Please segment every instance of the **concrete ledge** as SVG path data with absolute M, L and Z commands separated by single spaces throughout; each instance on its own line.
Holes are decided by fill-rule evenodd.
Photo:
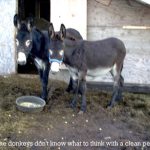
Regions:
M 150 95 L 150 84 L 141 84 L 131 83 L 133 84 L 129 83 L 125 83 L 124 86 L 123 91 L 127 92 L 138 93 L 147 93 L 147 94 L 149 93 Z M 112 91 L 113 87 L 113 82 L 107 82 L 91 81 L 87 81 L 87 88 L 90 89 L 104 90 L 108 91 Z M 60 72 L 55 75 L 50 74 L 50 79 L 60 80 L 65 82 L 68 83 L 70 78 L 70 77 L 69 73 L 67 69 L 62 69 Z
M 123 91 L 127 92 L 138 93 L 145 93 L 150 94 L 150 84 L 141 84 L 131 83 L 133 84 L 129 83 L 125 83 L 123 89 Z M 91 81 L 87 81 L 87 87 L 88 89 L 99 90 L 112 91 L 113 87 L 113 82 L 107 82 Z M 67 83 L 68 85 L 70 77 L 69 72 L 67 69 L 62 69 L 60 72 L 54 75 L 50 73 L 49 76 L 50 79 L 55 80 L 63 81 Z M 31 78 L 38 77 L 37 75 L 29 75 L 23 74 L 21 75 L 20 73 L 20 76 Z
M 146 85 L 142 84 L 144 85 L 139 84 L 135 84 L 125 83 L 123 89 L 123 91 L 127 92 L 136 93 L 146 94 L 150 94 L 150 85 Z M 94 89 L 101 90 L 112 91 L 113 87 L 113 83 L 103 82 L 93 82 L 89 81 L 91 82 L 87 82 L 87 85 L 88 89 Z

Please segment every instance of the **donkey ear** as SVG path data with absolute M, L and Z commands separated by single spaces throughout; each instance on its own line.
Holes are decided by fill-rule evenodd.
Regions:
M 20 18 L 17 13 L 16 15 L 15 13 L 13 21 L 14 22 L 14 26 L 19 29 L 20 29 L 20 25 L 21 27 L 20 23 L 21 25 L 20 20 Z
M 32 16 L 31 16 L 27 18 L 27 28 L 30 32 L 31 31 L 34 24 L 34 20 Z
M 50 23 L 48 33 L 49 33 L 49 37 L 52 39 L 55 35 L 55 33 L 54 28 L 52 23 Z
M 65 24 L 61 24 L 60 31 L 60 36 L 62 40 L 66 37 L 66 29 L 64 25 Z

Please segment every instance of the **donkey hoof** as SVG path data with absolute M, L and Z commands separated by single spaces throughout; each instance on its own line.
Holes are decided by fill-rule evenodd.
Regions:
M 83 115 L 84 113 L 85 112 L 81 110 L 77 113 L 80 115 Z
M 69 91 L 71 91 L 68 87 L 65 91 L 69 93 L 71 92 Z
M 110 103 L 108 104 L 107 104 L 106 108 L 109 109 L 111 109 L 114 105 Z
M 48 101 L 47 97 L 43 96 L 40 96 L 41 99 L 45 100 L 45 101 L 47 105 Z
M 70 107 L 73 109 L 77 108 L 76 107 L 76 104 L 72 103 L 70 103 Z
M 39 96 L 44 100 L 47 101 L 47 97 L 43 96 Z
M 74 91 L 70 88 L 67 88 L 65 91 L 69 93 L 72 93 Z
M 116 102 L 121 102 L 123 100 L 122 96 L 120 96 L 116 98 Z

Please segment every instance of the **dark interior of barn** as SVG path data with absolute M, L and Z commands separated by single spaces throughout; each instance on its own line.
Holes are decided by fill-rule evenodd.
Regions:
M 48 21 L 50 21 L 50 0 L 31 0 L 33 1 L 29 0 L 18 0 L 18 12 L 21 16 L 23 19 L 31 15 L 32 15 L 36 18 L 40 18 L 38 19 L 42 18 Z

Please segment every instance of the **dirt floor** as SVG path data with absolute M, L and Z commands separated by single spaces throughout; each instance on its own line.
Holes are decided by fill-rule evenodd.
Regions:
M 41 87 L 40 82 L 38 77 L 28 78 L 21 77 L 16 75 L 11 77 L 0 77 L 0 150 L 60 150 L 58 149 L 65 150 L 146 150 L 150 149 L 150 95 L 124 93 L 123 101 L 112 109 L 106 109 L 106 105 L 111 97 L 111 93 L 104 91 L 100 91 L 88 90 L 87 95 L 87 112 L 81 116 L 77 113 L 80 105 L 80 100 L 76 111 L 73 111 L 68 105 L 71 99 L 72 95 L 65 92 L 67 84 L 59 81 L 49 81 L 49 102 L 41 113 L 24 113 L 17 110 L 15 103 L 16 98 L 23 95 L 33 95 L 40 96 Z

